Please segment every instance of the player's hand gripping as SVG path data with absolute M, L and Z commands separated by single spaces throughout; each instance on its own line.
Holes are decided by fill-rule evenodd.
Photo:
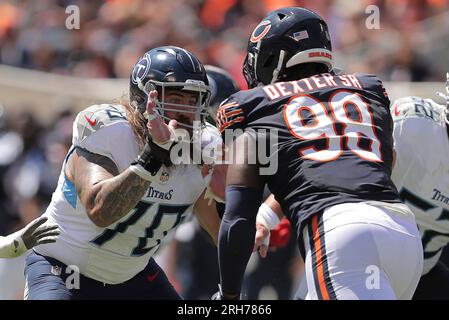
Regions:
M 285 247 L 288 243 L 290 239 L 291 235 L 291 225 L 288 219 L 284 217 L 277 226 L 273 230 L 269 230 L 267 226 L 261 223 L 256 223 L 256 229 L 255 242 L 253 250 L 254 251 L 258 250 L 261 257 L 264 258 L 267 256 L 267 251 L 274 251 L 278 248 Z

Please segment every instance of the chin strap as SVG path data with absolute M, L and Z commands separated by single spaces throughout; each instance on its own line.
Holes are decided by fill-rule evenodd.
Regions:
M 275 68 L 273 72 L 273 76 L 271 82 L 271 84 L 275 83 L 278 79 L 280 71 L 281 71 L 285 55 L 285 51 L 281 49 L 280 54 L 277 67 Z

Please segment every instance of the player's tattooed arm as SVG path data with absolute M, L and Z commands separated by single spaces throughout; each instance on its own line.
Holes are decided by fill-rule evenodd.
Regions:
M 128 169 L 120 173 L 114 162 L 107 157 L 91 153 L 85 150 L 78 148 L 68 162 L 67 170 L 68 178 L 74 182 L 79 197 L 86 210 L 88 217 L 92 220 L 94 224 L 100 227 L 106 227 L 120 219 L 128 213 L 138 202 L 148 189 L 150 182 L 143 179 Z

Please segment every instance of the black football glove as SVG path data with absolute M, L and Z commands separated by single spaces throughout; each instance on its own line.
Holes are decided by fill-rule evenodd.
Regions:
M 170 152 L 173 147 L 176 143 L 173 143 L 168 150 L 162 147 L 157 144 L 149 137 L 141 153 L 133 163 L 131 164 L 130 169 L 142 178 L 149 181 L 153 181 L 157 177 L 162 166 L 170 167 L 172 163 L 170 159 Z

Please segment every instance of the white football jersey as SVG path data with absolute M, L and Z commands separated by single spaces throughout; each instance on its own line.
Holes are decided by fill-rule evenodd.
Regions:
M 35 250 L 40 254 L 52 257 L 68 265 L 76 265 L 83 275 L 108 284 L 117 284 L 128 280 L 145 268 L 150 257 L 155 253 L 163 238 L 186 218 L 192 211 L 194 204 L 206 187 L 198 165 L 180 165 L 173 167 L 162 173 L 159 182 L 151 184 L 148 190 L 136 207 L 120 220 L 106 228 L 97 227 L 87 216 L 85 209 L 79 199 L 74 185 L 65 175 L 65 161 L 59 179 L 58 185 L 51 202 L 45 213 L 49 220 L 58 224 L 61 232 L 56 244 L 38 246 Z M 78 114 L 73 127 L 73 145 L 66 159 L 78 147 L 110 158 L 122 173 L 134 161 L 140 151 L 123 107 L 119 105 L 96 105 L 88 108 Z
M 444 118 L 444 108 L 431 100 L 417 97 L 405 97 L 394 102 L 391 109 L 391 113 L 394 120 L 394 137 L 395 149 L 397 154 L 396 163 L 393 170 L 392 177 L 404 202 L 411 208 L 415 215 L 421 235 L 424 251 L 424 265 L 423 274 L 429 272 L 436 264 L 441 254 L 442 249 L 449 241 L 449 141 Z

